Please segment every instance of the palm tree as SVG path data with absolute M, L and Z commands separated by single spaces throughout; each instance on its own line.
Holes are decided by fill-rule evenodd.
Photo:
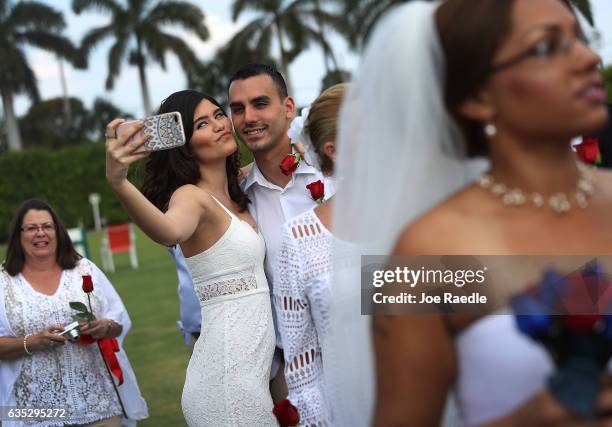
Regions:
M 111 16 L 111 23 L 92 29 L 84 36 L 81 47 L 85 55 L 89 54 L 98 43 L 107 38 L 113 38 L 114 42 L 108 54 L 108 74 L 105 88 L 112 89 L 116 78 L 119 74 L 123 60 L 128 59 L 130 64 L 138 67 L 144 110 L 147 115 L 151 113 L 151 105 L 146 74 L 146 66 L 148 62 L 158 63 L 165 70 L 165 55 L 168 51 L 175 54 L 186 72 L 197 66 L 198 60 L 194 52 L 181 38 L 162 31 L 161 27 L 168 25 L 175 25 L 195 34 L 202 42 L 208 39 L 209 33 L 204 21 L 204 15 L 199 7 L 185 1 L 177 0 L 160 1 L 156 0 L 127 0 L 127 4 L 123 5 L 117 0 L 73 0 L 72 7 L 77 15 L 86 10 L 95 10 Z
M 40 98 L 35 75 L 26 57 L 24 48 L 28 45 L 56 53 L 60 57 L 67 59 L 75 65 L 84 66 L 84 63 L 77 58 L 76 50 L 70 41 L 59 33 L 65 26 L 63 15 L 51 7 L 35 1 L 21 1 L 15 4 L 7 0 L 0 0 L 0 49 L 2 56 L 0 63 L 0 89 L 4 111 L 7 138 L 10 150 L 20 150 L 22 146 L 21 138 L 13 106 L 13 99 L 16 94 L 26 93 L 32 101 L 37 102 Z
M 288 68 L 290 63 L 313 41 L 323 48 L 327 67 L 327 59 L 331 58 L 336 66 L 332 49 L 325 36 L 323 29 L 327 27 L 338 29 L 343 27 L 344 21 L 339 14 L 330 13 L 321 8 L 318 0 L 294 0 L 289 2 L 281 0 L 234 0 L 232 7 L 233 20 L 236 21 L 241 14 L 247 10 L 258 11 L 259 15 L 230 40 L 230 45 L 237 46 L 245 45 L 262 56 L 268 56 L 274 38 L 278 45 L 281 70 L 286 80 L 289 91 L 291 93 L 291 81 Z

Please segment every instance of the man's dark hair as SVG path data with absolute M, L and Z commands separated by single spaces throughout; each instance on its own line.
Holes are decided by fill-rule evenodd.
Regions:
M 273 81 L 277 89 L 277 91 L 281 100 L 287 97 L 288 93 L 286 83 L 280 72 L 270 65 L 254 63 L 246 65 L 237 70 L 230 79 L 228 87 L 236 80 L 242 80 L 261 75 L 268 75 Z

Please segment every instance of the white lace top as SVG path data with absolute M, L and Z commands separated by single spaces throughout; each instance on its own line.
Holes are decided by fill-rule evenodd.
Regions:
M 34 352 L 32 356 L 25 358 L 21 371 L 15 384 L 14 390 L 17 406 L 23 408 L 66 408 L 69 424 L 84 424 L 121 414 L 120 406 L 97 346 L 93 345 L 80 345 L 69 342 L 51 351 Z M 75 270 L 62 273 L 59 289 L 51 296 L 36 292 L 20 273 L 12 285 L 5 288 L 5 298 L 8 318 L 12 329 L 20 336 L 29 333 L 33 334 L 53 324 L 65 325 L 72 322 L 71 316 L 73 312 L 68 303 L 72 301 L 79 301 L 87 304 L 85 293 L 78 286 L 73 286 Z M 102 301 L 94 290 L 91 300 L 93 313 L 99 313 L 103 310 Z M 37 424 L 36 420 L 29 424 Z
M 323 225 L 311 209 L 283 224 L 275 274 L 274 304 L 278 320 L 278 326 L 284 350 L 285 366 L 285 376 L 289 393 L 288 399 L 298 408 L 302 425 L 307 426 L 325 426 L 332 425 L 330 408 L 326 395 L 321 350 L 321 342 L 329 329 L 330 285 L 332 270 L 332 246 L 335 238 Z
M 2 404 L 10 404 L 22 408 L 64 408 L 66 418 L 52 422 L 30 421 L 14 425 L 61 426 L 65 424 L 87 424 L 95 421 L 122 414 L 121 408 L 99 350 L 95 344 L 85 345 L 69 342 L 47 351 L 36 351 L 31 355 L 5 363 L 0 375 L 3 383 L 0 392 Z M 57 291 L 52 295 L 46 295 L 35 291 L 22 274 L 11 276 L 0 270 L 0 300 L 3 304 L 0 313 L 0 336 L 22 336 L 26 334 L 34 334 L 54 324 L 63 325 L 71 323 L 73 311 L 68 304 L 72 301 L 79 301 L 87 304 L 87 298 L 81 287 L 83 274 L 93 275 L 94 290 L 91 294 L 92 309 L 96 316 L 111 318 L 122 324 L 124 328 L 119 343 L 131 326 L 123 305 L 103 274 L 88 260 L 82 259 L 75 269 L 63 271 Z M 146 404 L 140 395 L 131 367 L 122 350 L 117 356 L 124 375 L 125 382 L 119 389 L 131 422 L 147 417 Z

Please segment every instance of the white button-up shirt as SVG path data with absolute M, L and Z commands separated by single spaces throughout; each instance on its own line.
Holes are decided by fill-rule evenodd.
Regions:
M 242 188 L 252 202 L 247 206 L 264 238 L 266 245 L 265 273 L 269 283 L 271 296 L 274 283 L 273 274 L 281 236 L 281 227 L 284 222 L 312 208 L 317 203 L 311 198 L 310 191 L 305 187 L 310 183 L 320 180 L 324 182 L 325 200 L 330 197 L 336 192 L 334 177 L 326 177 L 315 168 L 301 161 L 299 167 L 293 174 L 288 184 L 282 188 L 268 181 L 261 172 L 255 162 L 242 184 Z

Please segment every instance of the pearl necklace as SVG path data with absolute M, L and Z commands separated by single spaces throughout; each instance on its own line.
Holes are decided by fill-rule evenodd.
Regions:
M 546 204 L 555 212 L 560 214 L 568 212 L 575 205 L 581 208 L 586 208 L 594 189 L 592 179 L 585 165 L 578 163 L 579 178 L 578 179 L 575 192 L 569 195 L 563 192 L 554 193 L 546 199 L 541 193 L 533 192 L 528 195 L 522 190 L 518 188 L 509 188 L 505 184 L 498 182 L 488 173 L 484 173 L 479 177 L 477 182 L 480 187 L 488 191 L 495 196 L 501 199 L 504 204 L 508 206 L 521 206 L 529 204 L 537 208 L 543 208 Z

